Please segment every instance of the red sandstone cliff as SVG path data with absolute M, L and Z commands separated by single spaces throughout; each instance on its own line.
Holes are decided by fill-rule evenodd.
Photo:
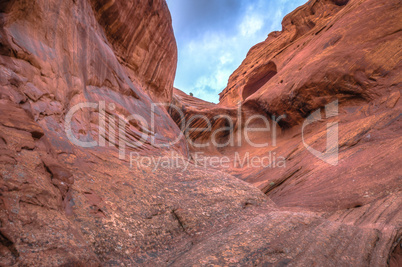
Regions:
M 321 1 L 310 1 L 285 17 L 282 23 L 283 31 L 271 33 L 265 41 L 253 47 L 241 65 L 231 76 L 227 87 L 221 94 L 221 104 L 233 106 L 240 100 L 249 105 L 257 105 L 269 114 L 287 114 L 286 123 L 291 126 L 297 123 L 307 114 L 329 102 L 335 97 L 342 101 L 355 100 L 369 101 L 377 98 L 380 93 L 388 94 L 394 90 L 400 81 L 400 29 L 401 22 L 399 1 L 374 2 L 370 1 L 341 1 L 323 0 Z
M 204 102 L 173 89 L 177 53 L 169 13 L 164 0 L 106 1 L 78 1 L 8 0 L 0 3 L 0 265 L 42 266 L 65 265 L 216 265 L 377 266 L 398 265 L 401 261 L 400 243 L 402 224 L 401 167 L 400 93 L 401 83 L 401 5 L 399 1 L 311 1 L 286 17 L 282 33 L 272 33 L 266 41 L 254 47 L 238 70 L 232 75 L 227 88 L 222 94 L 220 106 Z M 288 118 L 279 124 L 277 146 L 268 149 L 256 149 L 246 145 L 236 148 L 206 148 L 204 153 L 232 158 L 235 152 L 263 155 L 270 151 L 285 155 L 288 167 L 284 169 L 233 168 L 224 170 L 182 162 L 171 168 L 155 168 L 154 164 L 143 164 L 153 156 L 172 157 L 171 151 L 184 157 L 200 151 L 183 139 L 173 144 L 172 140 L 180 136 L 180 118 L 170 109 L 172 120 L 164 107 L 152 108 L 154 102 L 171 102 L 177 104 L 187 120 L 195 115 L 226 115 L 235 119 L 234 131 L 238 132 L 244 127 L 242 120 L 256 114 L 268 116 L 286 114 Z M 313 157 L 300 142 L 300 127 L 308 113 L 324 106 L 334 99 L 340 100 L 338 121 L 340 126 L 340 161 L 338 166 L 330 166 Z M 97 106 L 76 108 L 71 124 L 71 134 L 81 141 L 105 141 L 106 146 L 82 147 L 71 141 L 66 132 L 66 116 L 79 103 L 104 103 L 104 111 Z M 327 121 L 320 121 L 307 131 L 306 142 L 318 149 L 323 147 Z M 190 138 L 205 143 L 212 137 L 203 131 L 191 133 Z M 212 126 L 218 128 L 226 125 L 224 120 L 216 119 Z M 201 120 L 194 120 L 194 129 L 204 128 Z M 123 145 L 126 149 L 125 160 L 118 157 Z M 243 108 L 238 117 L 236 104 L 239 100 Z M 255 135 L 253 140 L 262 141 L 266 136 Z M 217 137 L 226 141 L 226 132 Z M 137 153 L 130 162 L 129 152 Z

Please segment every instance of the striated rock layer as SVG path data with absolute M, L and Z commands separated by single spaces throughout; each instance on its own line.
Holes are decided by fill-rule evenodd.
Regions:
M 227 106 L 235 106 L 239 100 L 246 105 L 254 105 L 263 110 L 268 114 L 281 115 L 286 113 L 287 117 L 282 122 L 283 126 L 291 127 L 297 124 L 310 113 L 330 102 L 336 98 L 343 102 L 360 100 L 366 102 L 376 99 L 382 94 L 390 95 L 393 91 L 397 91 L 400 80 L 401 56 L 400 44 L 401 30 L 400 1 L 388 1 L 384 2 L 351 0 L 347 1 L 319 0 L 321 1 L 310 1 L 285 17 L 282 23 L 283 31 L 270 33 L 266 40 L 252 48 L 241 65 L 230 77 L 227 88 L 220 94 L 220 103 Z
M 219 105 L 204 102 L 173 88 L 177 56 L 170 15 L 164 0 L 65 1 L 23 0 L 0 1 L 0 266 L 33 266 L 168 265 L 347 266 L 397 266 L 401 264 L 402 204 L 400 167 L 401 127 L 400 74 L 401 6 L 399 1 L 311 1 L 285 17 L 283 32 L 271 34 L 267 40 L 253 48 L 242 65 L 232 76 Z M 180 123 L 200 114 L 212 119 L 212 128 L 227 126 L 222 114 L 234 119 L 233 131 L 241 134 L 245 119 L 257 114 L 271 116 L 288 115 L 278 126 L 276 147 L 256 148 L 251 146 L 198 148 L 188 140 L 206 142 L 214 137 L 206 131 L 191 132 L 187 140 L 181 138 Z M 336 166 L 330 166 L 311 155 L 303 146 L 300 127 L 308 113 L 322 107 L 334 99 L 340 100 L 338 121 L 340 130 L 340 163 Z M 194 159 L 194 153 L 201 152 L 214 156 L 227 156 L 233 165 L 234 154 L 266 155 L 270 151 L 286 157 L 286 169 L 241 168 L 217 169 L 213 166 L 199 165 Z M 325 133 L 327 121 L 319 121 L 306 130 L 306 142 L 325 150 Z M 204 122 L 196 117 L 190 127 L 204 129 Z M 178 109 L 160 107 L 156 102 L 174 103 Z M 267 136 L 255 134 L 253 141 L 265 141 Z M 227 138 L 225 131 L 216 136 L 224 142 Z M 157 160 L 163 158 L 168 159 L 163 166 Z
M 149 93 L 155 102 L 171 102 L 173 85 L 177 63 L 177 50 L 176 43 L 171 25 L 172 23 L 167 5 L 165 1 L 131 1 L 91 0 L 98 23 L 104 28 L 108 39 L 111 43 L 115 53 L 123 65 L 127 67 L 126 70 L 133 79 L 138 79 L 142 84 L 142 88 Z
M 275 170 L 241 174 L 242 178 L 257 185 L 266 192 L 270 191 L 271 197 L 275 200 L 280 195 L 287 200 L 276 200 L 287 205 L 304 205 L 321 209 L 323 199 L 329 198 L 324 207 L 340 208 L 342 198 L 356 198 L 350 195 L 355 195 L 364 205 L 389 189 L 400 191 L 401 179 L 398 163 L 401 158 L 400 147 L 400 122 L 401 106 L 400 99 L 402 62 L 401 43 L 401 1 L 329 1 L 322 0 L 308 2 L 284 18 L 282 31 L 269 34 L 267 40 L 253 47 L 242 64 L 231 76 L 227 87 L 221 94 L 220 106 L 235 107 L 240 100 L 244 109 L 253 109 L 270 117 L 284 115 L 279 123 L 283 133 L 278 135 L 279 144 L 269 149 L 286 157 L 291 165 L 292 171 L 279 173 Z M 339 102 L 339 117 L 325 121 L 325 116 L 315 123 L 313 128 L 303 132 L 306 143 L 312 145 L 317 149 L 325 150 L 325 128 L 328 123 L 339 122 L 339 135 L 340 161 L 338 166 L 329 170 L 327 166 L 313 165 L 317 164 L 311 154 L 306 151 L 301 141 L 301 127 L 309 115 L 335 100 Z M 296 176 L 289 180 L 297 180 L 300 175 L 309 177 L 307 183 L 297 185 L 291 192 L 287 191 L 293 186 L 283 184 L 289 174 Z M 281 188 L 269 188 L 267 180 L 282 183 Z M 323 180 L 328 182 L 338 180 L 329 189 L 328 184 L 313 185 Z M 361 180 L 362 191 L 357 193 L 357 186 L 350 182 Z M 362 199 L 363 195 L 373 189 L 373 196 Z M 339 187 L 338 192 L 335 197 L 334 189 Z

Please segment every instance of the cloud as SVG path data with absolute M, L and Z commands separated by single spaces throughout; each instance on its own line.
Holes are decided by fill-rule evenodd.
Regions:
M 260 17 L 246 16 L 244 20 L 240 26 L 240 31 L 242 36 L 245 37 L 252 35 L 253 35 L 261 29 L 264 24 L 264 22 L 262 18 Z
M 174 17 L 173 18 L 174 28 L 177 33 L 176 36 L 179 39 L 193 38 L 196 36 L 201 35 L 206 31 L 212 29 L 215 31 L 229 31 L 234 28 L 231 27 L 237 24 L 245 2 L 241 0 L 168 0 L 169 9 Z
M 179 51 L 179 59 L 175 83 L 176 87 L 188 93 L 192 92 L 195 96 L 205 100 L 217 103 L 219 98 L 218 94 L 226 87 L 229 77 L 244 59 L 249 49 L 254 45 L 264 40 L 271 31 L 281 29 L 281 21 L 283 16 L 305 2 L 307 0 L 278 0 L 274 1 L 266 0 L 167 0 L 172 16 L 175 33 Z

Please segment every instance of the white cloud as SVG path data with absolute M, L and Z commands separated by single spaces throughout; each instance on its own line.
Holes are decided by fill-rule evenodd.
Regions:
M 247 15 L 240 26 L 240 32 L 243 37 L 249 37 L 257 32 L 263 28 L 264 23 L 263 19 L 259 16 Z
M 217 70 L 214 74 L 200 77 L 196 82 L 194 88 L 200 90 L 204 89 L 208 87 L 213 88 L 219 88 L 223 89 L 226 85 L 228 80 L 228 75 L 232 74 L 231 73 L 231 69 L 222 68 Z
M 217 103 L 219 98 L 218 94 L 226 87 L 229 77 L 237 67 L 241 64 L 250 48 L 254 45 L 266 39 L 267 35 L 272 31 L 281 29 L 281 22 L 283 15 L 288 13 L 307 0 L 279 0 L 275 1 L 261 0 L 248 0 L 243 2 L 245 6 L 242 13 L 238 14 L 237 24 L 231 25 L 234 27 L 229 29 L 225 28 L 216 29 L 212 26 L 199 35 L 199 32 L 189 39 L 178 38 L 179 60 L 175 83 L 176 87 L 188 93 L 192 92 L 195 96 L 211 102 Z M 181 33 L 175 32 L 176 36 Z
M 233 61 L 233 55 L 230 53 L 224 53 L 220 58 L 220 63 L 224 65 L 225 64 L 232 63 Z

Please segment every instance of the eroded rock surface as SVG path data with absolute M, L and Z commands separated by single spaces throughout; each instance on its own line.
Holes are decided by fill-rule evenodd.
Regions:
M 321 0 L 319 1 L 310 1 L 285 17 L 282 23 L 283 31 L 271 33 L 265 41 L 253 47 L 241 65 L 231 76 L 227 87 L 220 95 L 221 104 L 228 106 L 236 106 L 239 100 L 248 105 L 255 105 L 269 114 L 281 115 L 286 113 L 288 117 L 281 122 L 286 126 L 294 126 L 309 114 L 336 98 L 343 102 L 355 100 L 369 101 L 375 99 L 382 93 L 389 95 L 394 91 L 399 91 L 397 86 L 400 81 L 400 44 L 401 32 L 400 1 L 377 2 L 373 1 L 341 1 Z
M 232 76 L 218 106 L 189 96 L 172 87 L 176 67 L 177 53 L 169 12 L 164 0 L 106 1 L 76 1 L 10 0 L 0 2 L 0 265 L 35 266 L 75 265 L 79 266 L 118 265 L 168 265 L 347 266 L 398 266 L 401 262 L 402 206 L 401 185 L 401 103 L 400 98 L 401 72 L 401 5 L 399 1 L 311 1 L 286 17 L 283 31 L 270 34 L 269 38 L 252 49 L 243 64 Z M 204 115 L 210 118 L 223 115 L 234 119 L 233 132 L 241 132 L 246 119 L 256 114 L 268 116 L 286 114 L 287 118 L 278 124 L 276 147 L 258 149 L 248 146 L 199 149 L 183 138 L 178 125 L 196 115 Z M 339 99 L 339 115 L 330 120 L 339 122 L 340 156 L 339 166 L 330 166 L 311 155 L 301 143 L 301 126 L 308 113 L 326 105 L 334 99 Z M 193 154 L 200 151 L 213 156 L 228 156 L 233 162 L 235 151 L 241 154 L 264 155 L 271 151 L 285 156 L 287 167 L 282 169 L 237 168 L 221 169 L 195 164 Z M 320 121 L 306 129 L 306 143 L 325 150 L 326 121 Z M 188 138 L 202 143 L 213 137 L 207 131 L 192 132 Z M 174 103 L 183 114 L 184 118 L 161 106 L 154 106 L 155 102 Z M 162 157 L 178 163 L 162 167 L 152 160 Z M 217 117 L 211 125 L 217 129 L 226 125 L 225 119 Z M 202 120 L 195 119 L 192 126 L 198 130 L 205 126 Z M 252 137 L 255 142 L 268 138 L 258 134 Z M 217 139 L 226 141 L 227 133 L 221 132 Z

